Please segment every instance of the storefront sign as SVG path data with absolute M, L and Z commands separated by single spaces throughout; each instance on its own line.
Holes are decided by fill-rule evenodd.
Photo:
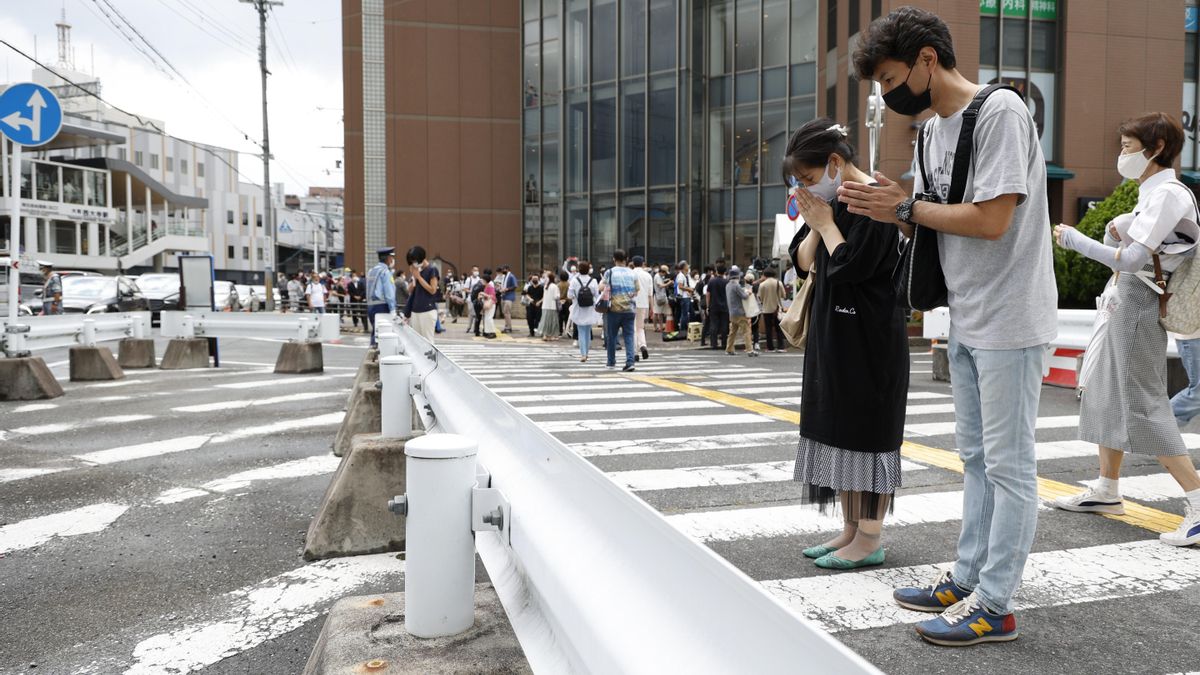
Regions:
M 112 209 L 103 207 L 76 205 L 57 202 L 48 202 L 29 199 L 22 199 L 22 216 L 42 217 L 52 219 L 85 222 L 95 222 L 109 224 L 113 222 L 114 218 Z
M 999 14 L 1002 4 L 1004 17 L 1024 18 L 1029 16 L 1030 4 L 1032 4 L 1032 19 L 1053 20 L 1058 19 L 1057 8 L 1057 0 L 980 0 L 980 14 L 994 16 Z

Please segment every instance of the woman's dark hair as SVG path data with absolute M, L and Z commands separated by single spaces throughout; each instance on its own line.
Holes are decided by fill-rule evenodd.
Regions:
M 1155 151 L 1160 140 L 1163 144 L 1163 148 L 1152 161 L 1162 167 L 1172 167 L 1183 146 L 1185 135 L 1180 123 L 1171 115 L 1159 112 L 1146 114 L 1123 122 L 1119 128 L 1120 135 L 1137 139 L 1142 145 L 1144 150 Z
M 830 154 L 837 154 L 849 163 L 856 163 L 856 154 L 838 124 L 828 117 L 821 117 L 808 122 L 795 131 L 789 139 L 781 169 L 785 183 L 801 169 L 810 169 L 826 166 Z
M 577 264 L 577 273 L 583 275 L 589 275 L 591 271 L 591 265 L 589 261 L 579 261 Z
M 558 275 L 559 282 L 564 282 L 569 280 L 569 274 L 564 271 L 560 271 Z
M 417 263 L 420 263 L 426 260 L 426 252 L 424 248 L 418 245 L 419 246 L 414 246 L 409 249 L 406 254 L 406 263 L 410 265 Z
M 490 282 L 493 278 L 493 274 L 491 268 L 485 268 L 481 274 L 481 278 L 485 281 Z
M 909 6 L 896 9 L 887 15 L 872 22 L 864 32 L 852 57 L 855 72 L 860 80 L 871 80 L 882 62 L 886 60 L 901 61 L 910 67 L 914 65 L 921 49 L 928 46 L 936 52 L 939 64 L 948 70 L 957 67 L 950 30 L 944 21 L 933 13 Z

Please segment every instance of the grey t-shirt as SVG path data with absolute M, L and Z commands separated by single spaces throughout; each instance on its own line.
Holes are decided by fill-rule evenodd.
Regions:
M 1003 90 L 992 93 L 981 108 L 974 135 L 975 145 L 963 203 L 985 202 L 1006 194 L 1018 194 L 1018 203 L 1007 231 L 998 241 L 939 233 L 939 251 L 948 289 L 952 334 L 959 343 L 979 349 L 1017 349 L 1049 343 L 1057 334 L 1057 292 L 1054 276 L 1046 188 L 1046 167 L 1035 125 L 1025 103 L 1012 91 Z M 962 110 L 949 117 L 934 116 L 926 126 L 925 159 L 933 190 L 945 200 L 949 194 L 952 171 L 962 119 Z M 914 181 L 916 193 L 926 191 L 919 170 Z

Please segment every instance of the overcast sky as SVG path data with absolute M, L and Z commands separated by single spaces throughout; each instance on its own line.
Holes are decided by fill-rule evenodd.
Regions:
M 38 60 L 52 66 L 57 62 L 57 21 L 65 6 L 77 71 L 94 72 L 102 82 L 102 95 L 112 103 L 131 112 L 163 120 L 170 135 L 244 151 L 238 166 L 247 179 L 260 183 L 263 169 L 256 146 L 244 139 L 240 129 L 259 141 L 262 128 L 257 15 L 252 6 L 235 0 L 0 0 L 0 36 L 32 55 L 36 46 Z M 269 104 L 272 153 L 272 182 L 284 182 L 289 193 L 305 193 L 309 185 L 342 186 L 343 174 L 334 164 L 342 158 L 341 3 L 337 0 L 284 0 L 268 21 Z M 109 24 L 101 9 L 114 16 L 111 4 L 194 86 L 164 75 Z M 34 65 L 0 44 L 4 82 L 28 81 Z

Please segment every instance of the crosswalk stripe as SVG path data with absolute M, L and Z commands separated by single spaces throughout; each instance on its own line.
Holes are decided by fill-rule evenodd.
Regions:
M 57 537 L 70 537 L 102 531 L 118 519 L 130 507 L 126 505 L 111 503 L 101 503 L 58 513 L 28 519 L 0 527 L 0 553 L 27 549 L 39 546 Z
M 235 400 L 175 407 L 170 410 L 177 412 L 210 412 L 291 402 L 303 401 L 311 399 L 346 395 L 346 389 L 339 389 L 331 391 L 325 391 L 305 392 L 262 399 Z
M 552 394 L 501 395 L 503 399 L 511 403 L 592 400 L 598 399 L 598 395 L 589 386 L 587 391 L 580 392 L 574 391 L 568 393 Z M 651 388 L 647 390 L 639 388 L 645 385 L 629 383 L 622 387 L 620 395 L 621 400 L 633 399 L 682 397 L 683 395 L 677 392 L 665 391 Z
M 30 436 L 60 433 L 81 428 L 114 424 L 121 424 L 148 420 L 153 419 L 155 415 L 143 414 L 134 414 L 84 419 L 77 419 L 73 421 L 32 426 L 20 427 L 11 430 L 11 433 Z
M 715 402 L 702 400 L 683 400 L 679 401 L 641 401 L 616 403 L 612 402 L 562 405 L 563 404 L 523 406 L 516 407 L 517 411 L 527 415 L 609 413 L 645 411 L 721 408 L 721 404 Z
M 279 377 L 261 380 L 254 380 L 242 382 L 216 384 L 211 386 L 229 389 L 247 389 L 283 385 L 287 386 L 336 378 L 352 377 L 354 373 L 337 373 L 303 377 Z
M 664 453 L 748 447 L 756 447 L 794 444 L 798 442 L 798 430 L 792 429 L 787 431 L 773 432 L 756 432 L 741 434 L 715 435 L 653 439 L 638 439 L 608 440 L 567 444 L 569 448 L 583 457 Z
M 905 433 L 909 435 L 928 436 L 934 436 L 951 435 L 955 433 L 955 421 L 939 422 L 912 424 L 905 424 Z M 1065 416 L 1049 416 L 1037 418 L 1036 429 L 1051 429 L 1077 427 L 1079 420 L 1078 415 L 1069 415 Z
M 155 675 L 168 672 L 182 673 L 195 671 L 279 637 L 318 617 L 327 605 L 367 584 L 398 588 L 403 577 L 403 563 L 396 560 L 395 555 L 386 553 L 335 559 L 313 563 L 225 594 L 218 599 L 219 606 L 207 613 L 199 613 L 175 630 L 154 635 L 140 641 L 131 654 L 134 663 L 124 672 L 128 675 Z
M 57 408 L 59 404 L 51 403 L 36 403 L 17 406 L 10 411 L 12 413 L 24 413 L 48 410 Z
M 541 429 L 552 434 L 582 431 L 602 431 L 702 426 L 727 426 L 770 423 L 775 420 L 756 414 L 722 414 L 720 415 L 660 417 L 640 418 L 563 420 L 551 420 L 535 422 Z
M 22 468 L 0 469 L 0 483 L 10 482 L 64 471 L 69 469 L 69 467 L 58 467 L 54 468 Z
M 577 383 L 569 381 L 565 382 L 559 379 L 555 381 L 559 384 L 552 386 L 522 386 L 489 388 L 492 392 L 500 395 L 541 392 L 560 392 L 574 390 Z M 609 382 L 599 383 L 589 383 L 583 386 L 589 392 L 618 389 L 623 390 L 657 390 L 650 385 L 626 381 L 622 379 L 615 379 Z
M 1126 499 L 1133 499 L 1141 501 L 1163 501 L 1184 496 L 1182 489 L 1177 481 L 1168 473 L 1158 473 L 1146 475 L 1122 477 L 1119 482 L 1121 495 Z M 1079 481 L 1079 484 L 1094 487 L 1099 480 Z
M 1029 555 L 1015 602 L 1018 611 L 1163 593 L 1186 589 L 1200 582 L 1200 551 L 1164 545 L 1154 539 L 1082 548 L 1040 552 Z M 892 601 L 892 591 L 898 587 L 926 586 L 940 571 L 950 566 L 946 564 L 893 568 L 880 568 L 856 573 L 763 581 L 762 585 L 799 615 L 815 621 L 828 631 L 858 630 L 913 623 L 927 619 L 933 615 L 902 609 Z
M 248 488 L 253 482 L 322 475 L 335 472 L 342 459 L 330 454 L 322 454 L 235 473 L 229 476 L 204 483 L 197 488 L 179 487 L 167 490 L 159 494 L 154 503 L 159 505 L 179 503 L 186 500 L 211 494 L 231 492 Z
M 636 470 L 613 472 L 606 474 L 615 482 L 633 491 L 640 491 L 691 488 L 789 481 L 793 480 L 795 464 L 794 460 L 761 463 L 687 467 L 668 469 Z M 907 473 L 926 470 L 924 466 L 902 459 L 902 470 Z

